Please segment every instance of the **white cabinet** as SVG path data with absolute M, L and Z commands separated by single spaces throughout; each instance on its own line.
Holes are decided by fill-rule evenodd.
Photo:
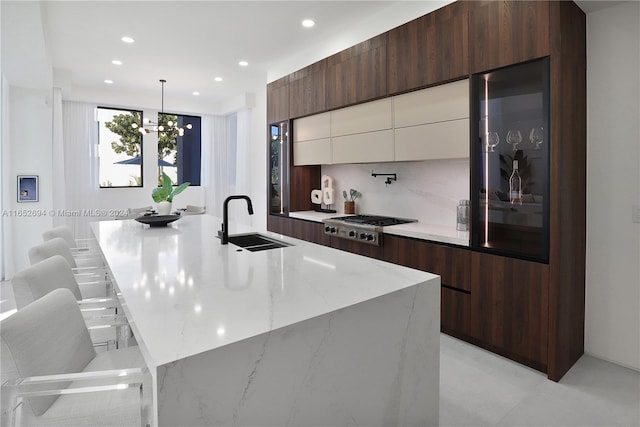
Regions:
M 297 142 L 328 138 L 330 137 L 331 125 L 330 127 L 331 119 L 330 112 L 325 112 L 327 113 L 318 114 L 294 120 L 293 125 L 293 143 Z
M 294 165 L 309 165 L 343 163 L 360 163 L 422 160 L 469 157 L 469 80 L 459 81 L 383 99 L 294 120 L 293 133 L 293 145 Z
M 459 119 L 469 118 L 469 81 L 467 79 L 459 81 L 412 92 L 393 97 L 394 123 L 395 128 Z
M 334 164 L 343 163 L 368 163 L 392 161 L 394 156 L 394 151 L 393 130 L 389 130 L 361 133 L 350 135 L 340 136 L 331 138 L 332 144 L 332 159 Z
M 293 161 L 295 166 L 305 165 L 332 164 L 332 155 L 331 138 L 324 138 L 308 141 L 294 142 L 293 147 Z
M 395 161 L 409 161 L 454 158 L 470 158 L 469 147 L 470 130 L 469 125 L 469 86 L 468 79 L 401 95 L 394 97 L 394 132 L 395 146 L 394 157 Z
M 334 164 L 341 163 L 355 163 L 386 162 L 394 160 L 394 148 L 392 124 L 392 104 L 391 97 L 337 110 L 331 112 L 331 129 L 332 159 Z
M 469 119 L 463 119 L 394 129 L 395 134 L 394 157 L 396 161 L 409 161 L 435 159 L 469 158 Z
M 392 103 L 391 98 L 386 98 L 336 110 L 331 112 L 331 136 L 333 137 L 391 129 L 393 124 L 392 121 Z
M 330 129 L 330 113 L 328 112 L 294 120 L 293 125 L 293 161 L 295 166 L 304 165 L 332 164 Z

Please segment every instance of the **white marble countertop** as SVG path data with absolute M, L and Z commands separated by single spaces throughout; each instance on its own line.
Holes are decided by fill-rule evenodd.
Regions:
M 132 220 L 92 222 L 93 231 L 124 300 L 124 308 L 149 364 L 159 366 L 305 320 L 434 279 L 435 275 L 368 258 L 268 232 L 261 233 L 294 245 L 289 247 L 258 252 L 249 252 L 231 244 L 222 245 L 216 235 L 222 220 L 209 215 L 186 216 L 164 228 L 152 228 Z M 245 233 L 255 230 L 230 222 L 230 234 Z
M 469 232 L 456 230 L 455 226 L 449 227 L 419 222 L 383 227 L 383 233 L 400 236 L 409 237 L 437 242 L 448 243 L 463 246 L 469 246 Z M 312 211 L 289 212 L 289 217 L 318 222 L 334 217 L 345 216 L 339 213 L 324 213 Z

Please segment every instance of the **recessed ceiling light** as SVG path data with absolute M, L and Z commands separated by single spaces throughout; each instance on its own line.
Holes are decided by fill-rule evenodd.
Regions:
M 112 84 L 114 83 L 113 80 L 110 80 L 108 79 L 103 81 L 105 82 L 103 83 L 108 84 Z
M 219 82 L 223 81 L 223 78 L 221 77 L 216 77 L 215 76 L 214 81 Z
M 302 26 L 308 28 L 314 27 L 315 23 L 313 20 L 310 19 L 306 19 L 302 21 Z
M 195 91 L 191 93 L 193 94 L 192 95 L 196 96 L 200 95 L 200 92 Z
M 238 64 L 239 65 L 245 67 L 249 65 L 250 64 L 246 61 L 242 60 L 243 61 L 239 61 Z
M 112 64 L 117 65 L 121 65 L 123 64 L 122 61 L 118 60 L 114 60 L 116 59 L 112 60 Z
M 135 40 L 131 37 L 127 36 L 123 36 L 121 39 L 123 42 L 128 43 L 134 43 Z

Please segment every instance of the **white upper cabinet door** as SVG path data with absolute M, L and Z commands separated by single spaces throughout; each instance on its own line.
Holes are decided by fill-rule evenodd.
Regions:
M 294 166 L 308 165 L 332 164 L 331 141 L 330 137 L 308 141 L 294 142 L 293 148 Z
M 469 79 L 441 85 L 393 97 L 394 123 L 395 128 L 460 119 L 469 117 Z
M 410 161 L 439 159 L 470 158 L 469 147 L 469 119 L 461 119 L 395 129 L 395 161 Z
M 336 110 L 331 112 L 331 137 L 339 136 L 391 129 L 392 127 L 392 105 L 391 98 L 386 98 Z
M 331 138 L 332 144 L 332 159 L 334 164 L 339 163 L 362 163 L 385 162 L 394 161 L 394 151 L 393 130 L 386 130 L 342 136 Z
M 328 112 L 293 120 L 293 142 L 314 140 L 316 139 L 329 138 L 331 129 L 330 122 L 330 113 Z

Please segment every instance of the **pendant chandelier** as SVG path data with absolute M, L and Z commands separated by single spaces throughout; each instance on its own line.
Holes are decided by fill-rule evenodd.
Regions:
M 164 79 L 159 79 L 162 86 L 161 111 L 158 123 L 154 122 L 147 118 L 143 118 L 143 124 L 133 123 L 132 128 L 137 129 L 142 134 L 147 134 L 151 132 L 155 132 L 164 133 L 170 137 L 183 136 L 185 129 L 191 130 L 193 126 L 189 123 L 182 127 L 178 127 L 177 118 L 175 115 L 164 115 L 164 85 L 167 81 Z

